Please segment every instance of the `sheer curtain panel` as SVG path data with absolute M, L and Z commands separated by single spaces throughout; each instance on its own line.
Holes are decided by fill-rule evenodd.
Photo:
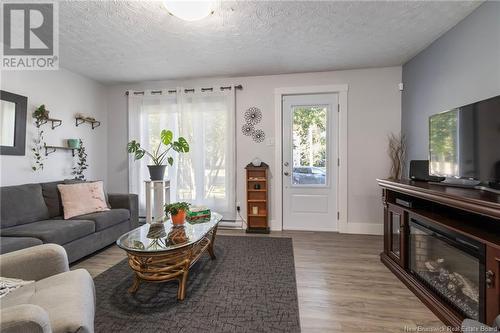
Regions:
M 234 219 L 235 215 L 235 97 L 234 90 L 211 92 L 184 92 L 184 88 L 177 88 L 175 93 L 171 90 L 136 92 L 130 91 L 128 95 L 129 140 L 138 140 L 147 151 L 160 144 L 160 133 L 162 129 L 171 129 L 174 133 L 174 139 L 182 135 L 190 145 L 190 152 L 185 154 L 170 153 L 174 158 L 174 165 L 167 168 L 166 177 L 171 183 L 171 201 L 186 201 L 196 205 L 206 206 L 215 211 L 222 213 L 225 219 Z M 152 162 L 146 157 L 139 161 L 134 161 L 133 156 L 129 156 L 129 192 L 139 194 L 140 212 L 144 216 L 145 205 L 144 181 L 149 179 L 147 165 Z

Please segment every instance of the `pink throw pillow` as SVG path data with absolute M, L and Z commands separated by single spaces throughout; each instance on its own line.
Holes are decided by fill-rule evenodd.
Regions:
M 77 216 L 97 212 L 106 211 L 110 209 L 107 205 L 103 188 L 103 181 L 98 181 L 96 182 L 89 182 L 73 184 L 59 184 L 58 187 L 59 191 L 60 191 L 64 214 L 64 219 L 68 219 Z

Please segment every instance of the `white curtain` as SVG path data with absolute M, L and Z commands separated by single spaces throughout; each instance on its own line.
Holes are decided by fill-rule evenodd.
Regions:
M 215 211 L 222 213 L 225 219 L 234 219 L 235 211 L 235 98 L 234 89 L 217 92 L 185 92 L 183 88 L 177 88 L 174 94 L 171 90 L 149 91 L 139 94 L 130 90 L 128 97 L 129 129 L 129 140 L 138 140 L 147 151 L 158 145 L 161 129 L 171 129 L 174 133 L 174 139 L 183 136 L 190 144 L 190 152 L 186 154 L 178 154 L 173 151 L 174 165 L 167 168 L 166 177 L 171 183 L 171 201 L 186 201 L 196 205 L 204 205 Z M 139 161 L 134 161 L 133 156 L 129 156 L 129 192 L 139 194 L 140 214 L 144 217 L 145 207 L 144 180 L 150 179 L 147 165 L 152 162 L 146 157 Z

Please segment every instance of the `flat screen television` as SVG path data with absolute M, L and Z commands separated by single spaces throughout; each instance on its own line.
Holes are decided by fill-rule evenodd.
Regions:
M 492 98 L 433 115 L 429 119 L 429 173 L 434 176 L 445 177 L 449 179 L 462 179 L 475 180 L 482 185 L 497 188 L 500 184 L 500 95 Z

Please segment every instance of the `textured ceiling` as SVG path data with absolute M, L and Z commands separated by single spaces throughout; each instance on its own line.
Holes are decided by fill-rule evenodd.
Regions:
M 108 83 L 215 76 L 239 76 L 306 72 L 399 65 L 408 60 L 478 7 L 481 2 L 440 2 L 422 1 L 400 2 L 309 2 L 273 1 L 217 2 L 214 15 L 199 21 L 186 22 L 168 14 L 161 1 L 72 1 L 60 3 L 60 56 L 61 66 L 102 82 Z

